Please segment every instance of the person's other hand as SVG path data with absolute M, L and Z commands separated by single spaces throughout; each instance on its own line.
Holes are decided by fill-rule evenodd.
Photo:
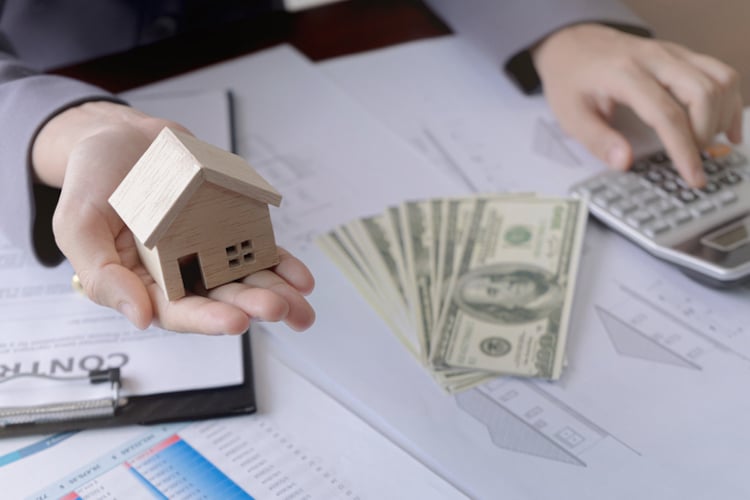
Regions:
M 47 123 L 38 134 L 32 149 L 32 162 L 37 180 L 63 189 L 53 219 L 53 229 L 57 243 L 76 271 L 86 295 L 95 302 L 118 310 L 140 329 L 153 323 L 169 330 L 210 334 L 238 334 L 246 331 L 251 320 L 283 321 L 295 330 L 304 330 L 314 322 L 315 313 L 304 296 L 312 291 L 314 280 L 306 265 L 280 248 L 280 263 L 272 269 L 259 271 L 239 282 L 233 282 L 200 294 L 192 294 L 170 303 L 140 262 L 132 233 L 108 203 L 109 196 L 164 126 L 185 130 L 177 124 L 145 115 L 129 107 L 107 102 L 91 102 L 62 112 Z
M 632 148 L 625 138 L 607 123 L 617 104 L 631 108 L 643 122 L 653 128 L 664 146 L 675 167 L 691 186 L 698 187 L 706 183 L 699 155 L 701 149 L 709 145 L 717 134 L 724 133 L 731 142 L 740 143 L 742 135 L 742 103 L 737 72 L 725 64 L 711 57 L 693 52 L 677 44 L 630 35 L 606 26 L 594 24 L 581 24 L 562 29 L 543 40 L 532 52 L 534 63 L 543 85 L 544 92 L 563 129 L 611 167 L 625 170 L 632 162 Z

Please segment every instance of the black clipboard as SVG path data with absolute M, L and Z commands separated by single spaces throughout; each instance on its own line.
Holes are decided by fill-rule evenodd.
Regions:
M 79 409 L 86 401 L 71 402 L 66 413 L 65 408 L 52 414 L 40 411 L 40 407 L 31 406 L 23 408 L 16 408 L 19 422 L 0 426 L 0 438 L 52 433 L 130 425 L 148 425 L 179 421 L 196 420 L 253 413 L 257 410 L 253 378 L 250 332 L 246 331 L 241 341 L 243 369 L 243 383 L 239 385 L 120 398 L 115 390 L 111 407 L 95 415 L 82 416 L 80 411 L 74 411 L 70 405 L 75 405 Z M 100 381 L 115 383 L 119 386 L 119 373 L 113 378 L 107 373 Z

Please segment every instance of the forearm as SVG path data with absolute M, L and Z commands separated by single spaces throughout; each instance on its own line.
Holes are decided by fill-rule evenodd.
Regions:
M 2 217 L 2 230 L 12 243 L 22 248 L 35 250 L 38 257 L 45 253 L 36 247 L 32 239 L 32 222 L 37 217 L 33 196 L 33 178 L 30 160 L 32 146 L 38 132 L 49 119 L 64 110 L 86 101 L 114 99 L 110 94 L 84 83 L 60 77 L 36 74 L 7 53 L 7 48 L 0 46 L 0 151 L 2 155 L 2 164 L 0 168 L 0 213 Z M 46 263 L 55 263 L 60 258 L 45 258 Z M 50 227 L 48 222 L 39 227 Z

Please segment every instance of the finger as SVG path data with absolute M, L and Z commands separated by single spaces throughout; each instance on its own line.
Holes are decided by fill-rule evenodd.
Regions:
M 619 102 L 632 108 L 645 124 L 653 128 L 663 144 L 675 167 L 691 186 L 699 187 L 706 183 L 699 153 L 687 113 L 664 87 L 648 73 L 641 70 L 621 75 L 613 88 L 613 97 Z
M 743 139 L 743 112 L 741 107 L 740 109 L 736 111 L 731 121 L 731 123 L 725 133 L 727 137 L 732 143 L 737 144 L 742 143 Z
M 76 271 L 85 294 L 94 302 L 117 310 L 127 317 L 130 322 L 140 329 L 147 327 L 152 322 L 153 312 L 147 290 L 139 277 L 129 269 L 122 265 L 112 232 L 104 219 L 99 219 L 94 216 L 82 216 L 78 218 L 67 218 L 63 215 L 55 215 L 56 237 L 58 244 Z
M 208 298 L 232 305 L 243 311 L 251 319 L 274 322 L 282 321 L 286 318 L 290 310 L 290 306 L 286 299 L 274 291 L 263 288 L 250 287 L 243 283 L 233 282 L 213 289 L 209 292 Z
M 620 170 L 626 170 L 632 161 L 632 148 L 624 136 L 609 125 L 603 112 L 593 102 L 582 100 L 578 102 L 568 101 L 563 109 L 559 109 L 557 113 L 562 128 L 572 137 L 580 142 L 591 152 L 611 167 Z
M 278 247 L 278 252 L 280 261 L 273 270 L 301 293 L 306 296 L 311 293 L 314 287 L 315 282 L 313 276 L 305 264 L 282 247 Z
M 742 133 L 742 119 L 738 120 L 738 115 L 742 115 L 743 105 L 739 74 L 735 69 L 719 60 L 709 56 L 693 52 L 679 45 L 675 45 L 671 48 L 684 59 L 702 70 L 713 80 L 720 90 L 722 95 L 721 114 L 721 120 L 718 132 L 725 132 L 728 138 L 733 142 L 740 142 Z
M 252 274 L 241 281 L 248 286 L 262 288 L 273 292 L 285 300 L 289 307 L 288 312 L 284 320 L 286 324 L 297 331 L 301 331 L 310 327 L 313 323 L 315 319 L 315 313 L 313 309 L 301 293 L 295 288 L 288 283 L 279 275 L 269 270 L 265 270 Z
M 707 75 L 694 66 L 679 59 L 666 59 L 661 61 L 655 73 L 656 78 L 687 110 L 693 135 L 698 145 L 703 148 L 709 145 L 720 130 L 721 117 L 723 113 L 723 98 L 722 93 L 717 84 Z
M 743 108 L 741 96 L 735 96 L 730 104 L 725 105 L 725 111 L 722 115 L 718 130 L 719 133 L 723 132 L 729 140 L 735 143 L 739 143 L 741 141 L 742 133 L 742 122 Z
M 213 335 L 244 333 L 249 328 L 250 320 L 247 314 L 236 306 L 197 295 L 191 295 L 172 301 L 168 300 L 159 286 L 155 283 L 149 286 L 149 291 L 155 307 L 155 323 L 165 329 L 178 332 L 186 332 Z

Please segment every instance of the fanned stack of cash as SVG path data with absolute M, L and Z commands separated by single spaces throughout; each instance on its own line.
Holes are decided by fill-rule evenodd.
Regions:
M 473 386 L 499 374 L 558 379 L 565 360 L 564 351 L 587 212 L 585 202 L 577 199 L 540 197 L 530 194 L 505 194 L 407 202 L 374 216 L 358 219 L 336 228 L 318 239 L 320 246 L 356 286 L 405 346 L 447 392 L 456 392 Z

